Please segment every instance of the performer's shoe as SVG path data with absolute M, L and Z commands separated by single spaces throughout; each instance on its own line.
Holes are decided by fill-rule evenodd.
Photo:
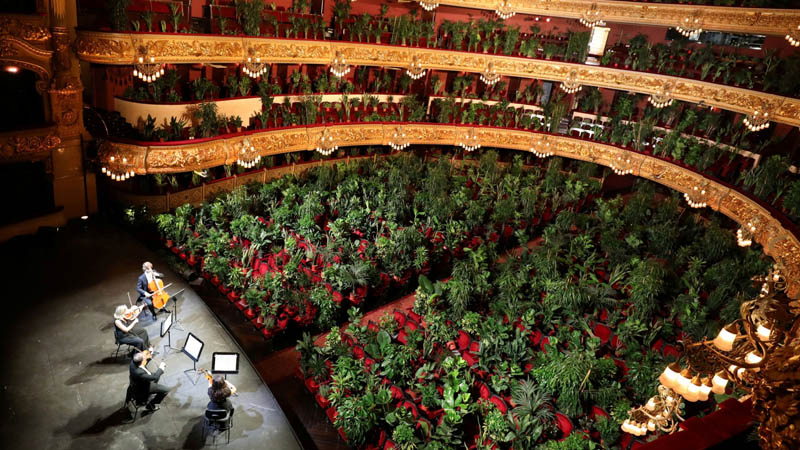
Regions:
M 153 412 L 158 411 L 160 408 L 160 406 L 156 404 L 149 404 L 149 402 L 146 406 L 146 410 Z

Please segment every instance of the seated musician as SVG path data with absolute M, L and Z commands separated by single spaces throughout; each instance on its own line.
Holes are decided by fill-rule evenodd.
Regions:
M 151 411 L 155 411 L 159 409 L 159 405 L 169 392 L 169 388 L 158 383 L 159 380 L 163 373 L 165 366 L 164 362 L 160 363 L 157 371 L 152 373 L 146 368 L 147 364 L 151 357 L 150 352 L 140 352 L 135 354 L 130 365 L 130 382 L 135 398 L 141 401 L 150 397 L 150 395 L 155 394 L 153 398 L 146 403 L 146 408 Z
M 147 349 L 152 350 L 147 331 L 137 324 L 139 321 L 138 316 L 142 309 L 138 307 L 129 308 L 124 305 L 119 305 L 116 309 L 114 315 L 114 331 L 115 337 L 118 343 L 131 345 L 140 351 Z
M 208 390 L 210 401 L 207 406 L 207 409 L 214 410 L 226 410 L 230 412 L 234 409 L 230 400 L 229 397 L 235 393 L 236 393 L 236 387 L 232 384 L 228 382 L 220 375 L 214 375 L 212 380 L 210 382 L 210 386 Z
M 139 295 L 137 302 L 144 302 L 155 320 L 157 311 L 153 304 L 152 298 L 153 292 L 149 286 L 152 281 L 154 281 L 157 276 L 161 276 L 161 274 L 154 271 L 152 263 L 148 262 L 145 262 L 142 267 L 144 273 L 138 277 L 136 289 Z

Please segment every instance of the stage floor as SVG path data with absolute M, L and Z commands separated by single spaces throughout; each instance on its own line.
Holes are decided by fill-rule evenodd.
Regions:
M 210 368 L 211 356 L 214 351 L 241 351 L 197 294 L 152 251 L 123 231 L 100 223 L 89 223 L 86 231 L 76 224 L 48 235 L 15 239 L 0 246 L 0 278 L 3 288 L 3 311 L 0 329 L 2 348 L 0 439 L 3 448 L 42 449 L 157 449 L 200 448 L 211 445 L 210 437 L 205 445 L 202 439 L 202 416 L 208 401 L 206 379 L 201 377 L 195 386 L 184 370 L 192 368 L 192 361 L 181 352 L 165 355 L 163 347 L 168 340 L 159 338 L 159 323 L 152 321 L 147 311 L 140 318 L 160 354 L 148 366 L 154 370 L 162 359 L 168 364 L 160 382 L 172 389 L 159 411 L 139 418 L 132 424 L 123 423 L 129 417 L 123 403 L 128 382 L 128 359 L 124 356 L 114 359 L 113 313 L 116 306 L 127 302 L 127 291 L 135 300 L 135 285 L 144 260 L 153 262 L 157 271 L 164 273 L 171 293 L 186 287 L 183 303 L 179 304 L 179 318 L 184 331 L 172 331 L 172 346 L 181 347 L 189 330 L 206 343 L 197 367 Z M 239 374 L 228 377 L 239 389 L 239 396 L 231 398 L 236 409 L 230 444 L 226 445 L 224 436 L 218 437 L 217 444 L 232 449 L 266 448 L 280 450 L 301 449 L 300 444 L 273 395 L 242 353 Z

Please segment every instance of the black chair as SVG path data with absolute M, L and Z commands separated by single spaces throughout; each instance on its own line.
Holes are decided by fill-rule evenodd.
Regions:
M 124 405 L 128 410 L 132 419 L 124 423 L 133 423 L 135 422 L 140 408 L 147 405 L 151 397 L 149 394 L 143 398 L 136 396 L 134 392 L 133 385 L 129 385 L 126 391 L 126 396 Z
M 126 345 L 127 347 L 127 353 L 130 355 L 134 350 L 138 351 L 134 345 L 120 342 L 117 338 L 116 332 L 112 329 L 113 334 L 114 332 L 114 341 L 116 345 L 117 343 L 117 347 L 114 353 L 112 354 L 115 359 L 119 357 L 120 351 L 122 345 Z
M 224 432 L 226 433 L 226 444 L 230 442 L 230 434 L 233 424 L 232 420 L 234 411 L 233 409 L 229 411 L 222 409 L 208 409 L 205 411 L 203 431 L 203 438 L 204 444 L 206 439 L 206 430 L 211 427 L 212 431 L 213 441 L 215 445 L 217 434 Z

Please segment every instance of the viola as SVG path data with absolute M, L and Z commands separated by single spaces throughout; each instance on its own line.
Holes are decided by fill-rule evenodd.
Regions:
M 209 386 L 210 388 L 213 382 L 213 377 L 209 370 L 202 368 L 197 369 L 204 374 L 206 379 L 208 380 Z M 236 395 L 237 391 L 236 387 L 231 383 L 227 380 L 225 380 L 225 384 L 227 385 L 231 392 L 231 395 Z
M 153 306 L 157 309 L 162 309 L 167 303 L 170 297 L 165 291 L 165 287 L 162 280 L 153 276 L 153 280 L 148 283 L 148 288 L 153 292 L 152 296 L 152 300 Z
M 138 316 L 141 312 L 142 311 L 142 307 L 138 306 L 132 306 L 124 316 L 125 320 L 132 320 Z

